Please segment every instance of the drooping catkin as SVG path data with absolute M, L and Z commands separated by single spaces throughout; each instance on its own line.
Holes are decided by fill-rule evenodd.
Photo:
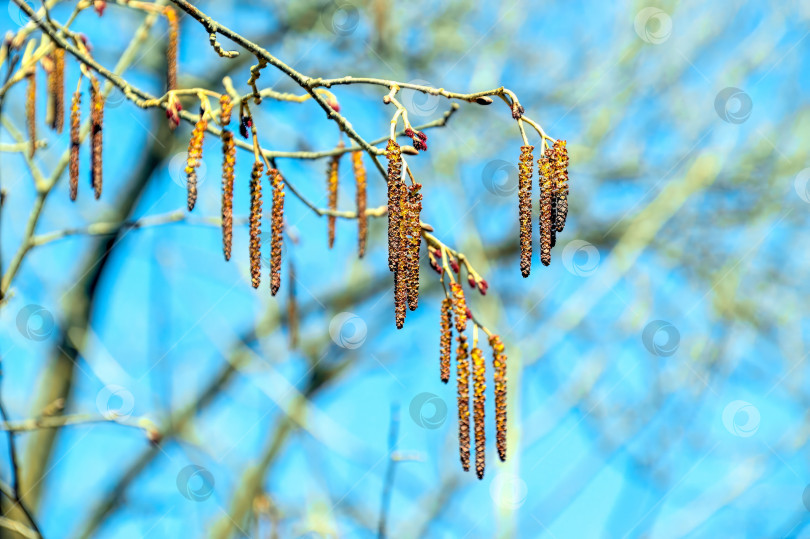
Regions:
M 233 105 L 231 98 L 228 94 L 223 94 L 220 98 L 220 123 L 224 128 L 230 124 Z
M 479 348 L 473 347 L 471 354 L 472 358 L 473 386 L 474 389 L 473 400 L 475 442 L 475 457 L 477 478 L 482 479 L 484 475 L 485 465 L 485 449 L 486 445 L 485 428 L 485 402 L 486 398 L 485 394 L 486 388 L 485 374 L 486 370 L 484 357 L 482 352 Z
M 554 173 L 552 164 L 553 152 L 551 149 L 547 149 L 544 156 L 538 160 L 539 167 L 538 172 L 538 182 L 540 190 L 540 217 L 539 221 L 541 252 L 541 263 L 547 267 L 550 263 L 551 239 L 551 222 L 552 178 Z
M 356 199 L 358 230 L 358 257 L 363 258 L 366 246 L 368 230 L 368 218 L 366 214 L 367 206 L 367 182 L 366 171 L 363 163 L 362 152 L 358 151 L 352 153 L 352 157 L 353 169 L 356 182 Z
M 559 140 L 554 142 L 555 158 L 555 178 L 557 186 L 557 212 L 555 224 L 557 232 L 562 232 L 565 226 L 568 212 L 568 196 L 569 192 L 568 179 L 569 178 L 568 171 L 569 158 L 565 140 Z
M 389 139 L 386 151 L 386 156 L 388 160 L 388 172 L 387 176 L 388 198 L 388 266 L 390 271 L 395 271 L 400 254 L 399 244 L 400 234 L 400 208 L 403 189 L 404 185 L 401 180 L 402 168 L 401 152 L 400 147 L 393 139 Z
M 61 48 L 55 48 L 51 56 L 53 65 L 48 77 L 49 95 L 51 102 L 52 110 L 51 127 L 58 133 L 63 132 L 65 111 L 64 104 L 64 81 L 65 59 L 65 50 Z
M 441 310 L 441 321 L 440 352 L 440 376 L 443 383 L 449 382 L 452 341 L 452 300 L 446 296 L 442 301 Z
M 36 148 L 36 138 L 37 134 L 36 127 L 36 96 L 37 92 L 36 85 L 36 71 L 34 67 L 31 72 L 26 77 L 27 82 L 26 101 L 26 117 L 30 148 L 29 149 L 29 157 L 33 158 Z
M 521 252 L 520 265 L 521 273 L 524 278 L 530 274 L 532 253 L 532 224 L 531 220 L 532 202 L 532 182 L 531 182 L 533 163 L 533 153 L 534 146 L 529 145 L 521 147 L 521 154 L 519 160 L 519 183 L 518 187 L 519 209 L 520 241 L 520 248 Z
M 504 352 L 504 345 L 498 335 L 493 335 L 488 339 L 493 352 L 493 367 L 494 373 L 493 375 L 494 387 L 496 423 L 496 444 L 500 460 L 505 462 L 507 453 L 506 449 L 507 425 L 507 385 L 506 364 L 507 358 Z
M 550 246 L 553 250 L 556 244 L 556 239 L 557 233 L 556 224 L 558 217 L 558 208 L 557 204 L 558 200 L 557 193 L 558 193 L 556 181 L 552 181 L 551 211 L 551 215 L 550 242 Z
M 406 273 L 408 306 L 411 311 L 415 311 L 418 305 L 419 283 L 419 255 L 421 244 L 421 234 L 420 217 L 422 206 L 421 184 L 416 183 L 410 186 L 408 193 L 407 205 L 404 212 L 403 230 L 407 236 L 406 258 L 407 263 L 404 269 Z
M 69 177 L 70 197 L 73 202 L 77 197 L 79 177 L 79 156 L 81 139 L 80 138 L 80 124 L 81 118 L 80 114 L 81 92 L 77 91 L 73 95 L 71 103 L 70 126 L 70 149 L 69 172 Z
M 274 297 L 279 289 L 281 282 L 280 272 L 282 261 L 282 252 L 285 192 L 284 191 L 284 180 L 280 172 L 276 169 L 271 169 L 268 173 L 271 179 L 271 184 L 273 188 L 271 218 L 271 293 Z
M 458 333 L 462 333 L 466 329 L 467 319 L 467 308 L 462 286 L 457 282 L 450 283 L 454 313 L 455 327 Z
M 208 121 L 206 113 L 203 111 L 200 116 L 193 129 L 189 143 L 185 171 L 187 175 L 187 203 L 188 211 L 192 211 L 195 206 L 198 194 L 197 185 L 197 169 L 200 165 L 202 161 L 204 135 L 207 128 Z
M 458 337 L 458 346 L 456 351 L 457 375 L 457 396 L 459 431 L 459 443 L 460 459 L 464 470 L 469 472 L 470 464 L 470 407 L 469 400 L 470 366 L 467 341 L 466 336 L 461 332 Z
M 233 217 L 234 175 L 236 152 L 233 132 L 224 128 L 221 134 L 223 155 L 222 176 L 222 200 L 221 205 L 222 223 L 223 252 L 226 261 L 230 260 L 232 248 L 233 226 Z
M 337 211 L 338 193 L 338 183 L 340 158 L 342 154 L 339 154 L 332 157 L 329 162 L 327 172 L 328 209 L 332 211 Z M 328 246 L 330 249 L 334 246 L 335 236 L 336 217 L 332 215 L 327 216 L 328 226 Z M 345 145 L 341 142 L 338 147 L 341 148 Z
M 404 257 L 399 257 L 398 264 L 394 271 L 394 288 L 395 310 L 395 319 L 397 330 L 403 327 L 407 309 L 408 291 L 408 287 L 407 274 L 402 266 L 405 259 Z
M 94 191 L 95 198 L 99 199 L 102 193 L 103 181 L 103 172 L 102 143 L 103 139 L 102 135 L 103 123 L 104 105 L 105 99 L 98 82 L 92 79 L 90 88 L 91 98 L 91 160 L 92 164 L 91 173 L 91 181 Z
M 260 284 L 261 274 L 261 237 L 262 200 L 261 181 L 264 167 L 262 161 L 256 161 L 253 165 L 251 176 L 250 189 L 250 212 L 249 225 L 250 239 L 249 246 L 250 262 L 251 280 L 253 288 L 258 288 Z
M 166 6 L 163 11 L 168 23 L 169 31 L 169 36 L 167 52 L 167 91 L 177 90 L 178 49 L 179 35 L 179 25 L 177 15 L 174 9 Z

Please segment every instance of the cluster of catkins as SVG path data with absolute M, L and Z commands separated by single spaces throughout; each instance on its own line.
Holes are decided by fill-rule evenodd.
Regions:
M 472 381 L 472 412 L 475 437 L 475 466 L 477 476 L 480 480 L 484 476 L 486 439 L 485 425 L 486 375 L 486 362 L 482 351 L 474 344 L 471 352 L 465 332 L 468 321 L 472 318 L 461 285 L 454 280 L 450 285 L 450 291 L 441 304 L 440 371 L 441 380 L 446 384 L 449 380 L 453 338 L 452 333 L 454 327 L 457 333 L 456 361 L 457 373 L 457 394 L 460 460 L 465 471 L 470 470 L 471 446 L 470 413 L 470 384 Z M 503 345 L 499 336 L 493 334 L 488 337 L 492 350 L 495 390 L 496 434 L 496 445 L 499 457 L 504 462 L 506 458 L 506 359 Z M 482 289 L 479 284 L 479 290 L 485 293 L 486 287 Z
M 403 164 L 400 146 L 391 138 L 386 148 L 388 163 L 387 185 L 388 189 L 388 265 L 394 276 L 395 320 L 398 330 L 403 327 L 407 309 L 414 310 L 418 307 L 419 278 L 419 255 L 421 243 L 421 226 L 420 217 L 422 206 L 421 184 L 417 183 L 407 186 L 401 177 Z
M 568 155 L 565 140 L 556 140 L 552 147 L 546 149 L 543 156 L 538 160 L 538 184 L 540 191 L 540 217 L 539 222 L 541 251 L 540 256 L 542 264 L 548 266 L 551 260 L 551 249 L 556 245 L 556 234 L 564 229 L 568 211 Z M 521 146 L 521 153 L 519 161 L 519 177 L 518 188 L 520 235 L 520 265 L 522 276 L 527 277 L 530 273 L 532 254 L 531 198 L 532 185 L 531 181 L 533 162 L 532 154 L 534 146 Z

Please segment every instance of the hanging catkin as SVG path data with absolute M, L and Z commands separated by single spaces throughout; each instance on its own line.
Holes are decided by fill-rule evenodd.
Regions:
M 33 158 L 36 148 L 36 138 L 37 134 L 36 127 L 36 71 L 34 67 L 26 77 L 27 82 L 26 101 L 26 117 L 30 147 L 29 148 L 29 157 Z
M 470 464 L 470 422 L 469 399 L 470 366 L 466 336 L 461 332 L 458 337 L 458 345 L 456 353 L 457 369 L 457 396 L 459 431 L 459 443 L 460 459 L 464 470 L 469 472 Z
M 101 91 L 99 84 L 96 80 L 91 80 L 90 92 L 91 94 L 91 161 L 92 165 L 91 172 L 91 181 L 94 191 L 95 198 L 99 199 L 102 193 L 103 181 L 102 137 L 104 106 L 105 99 Z
M 353 169 L 356 182 L 356 199 L 358 230 L 358 257 L 363 258 L 365 252 L 368 229 L 368 219 L 366 214 L 367 204 L 367 184 L 366 171 L 363 162 L 362 152 L 358 151 L 352 153 L 352 157 Z
M 233 224 L 233 217 L 234 175 L 236 151 L 233 132 L 223 128 L 221 135 L 223 156 L 222 175 L 222 200 L 221 205 L 222 223 L 223 252 L 226 261 L 230 260 L 232 248 Z
M 505 462 L 506 458 L 507 416 L 507 387 L 506 364 L 507 359 L 504 350 L 504 345 L 498 335 L 493 335 L 488 339 L 493 352 L 493 371 L 496 423 L 496 444 L 500 460 Z
M 167 52 L 167 91 L 173 91 L 177 89 L 178 52 L 179 30 L 179 26 L 176 12 L 171 7 L 165 7 L 163 12 L 167 20 L 169 29 L 169 36 Z
M 69 177 L 70 197 L 73 202 L 77 197 L 79 177 L 79 156 L 81 139 L 80 138 L 80 114 L 81 92 L 77 91 L 73 95 L 71 103 L 70 126 L 70 149 L 69 172 Z
M 442 382 L 446 383 L 449 381 L 451 356 L 452 350 L 452 300 L 446 296 L 442 301 L 441 308 L 441 321 L 440 352 L 440 375 Z
M 540 190 L 540 217 L 539 221 L 541 252 L 541 263 L 547 267 L 550 263 L 551 239 L 551 221 L 552 177 L 554 173 L 553 168 L 553 150 L 547 149 L 544 156 L 538 160 L 539 167 L 538 172 L 538 182 Z
M 485 374 L 485 361 L 482 352 L 479 348 L 475 347 L 471 351 L 474 389 L 473 402 L 474 417 L 476 473 L 478 478 L 482 479 L 484 475 L 485 465 L 485 449 L 486 445 L 485 430 L 485 402 L 486 398 L 485 393 L 486 389 Z
M 262 200 L 261 181 L 264 166 L 262 162 L 256 161 L 253 166 L 251 175 L 250 190 L 250 216 L 249 220 L 250 238 L 249 247 L 250 261 L 251 283 L 254 288 L 258 288 L 260 284 L 261 274 L 261 237 Z
M 388 198 L 388 266 L 390 271 L 395 271 L 400 254 L 399 242 L 400 236 L 400 210 L 403 186 L 401 178 L 402 170 L 401 151 L 399 146 L 394 140 L 390 139 L 387 146 L 388 172 L 387 176 Z
M 422 195 L 419 191 L 422 186 L 416 182 L 409 189 L 403 224 L 403 229 L 407 237 L 406 255 L 408 264 L 403 269 L 406 274 L 407 299 L 409 309 L 414 312 L 418 305 L 419 281 L 419 255 L 421 243 L 421 234 L 420 217 L 422 206 Z
M 273 188 L 271 218 L 271 293 L 274 297 L 279 289 L 281 282 L 280 272 L 282 261 L 282 252 L 285 192 L 284 191 L 284 180 L 280 172 L 276 169 L 271 169 L 268 173 Z
M 220 123 L 224 128 L 230 124 L 233 105 L 231 98 L 228 94 L 223 94 L 220 98 Z
M 521 147 L 521 154 L 519 160 L 519 183 L 518 187 L 519 209 L 520 247 L 521 252 L 520 263 L 521 274 L 525 278 L 530 274 L 532 253 L 532 224 L 531 220 L 532 202 L 532 182 L 531 182 L 533 162 L 533 153 L 534 146 L 529 145 Z
M 198 194 L 197 187 L 197 169 L 200 165 L 202 161 L 204 135 L 207 128 L 207 116 L 205 111 L 201 111 L 200 116 L 193 129 L 189 143 L 185 171 L 187 175 L 187 203 L 188 211 L 192 211 L 195 206 Z
M 567 148 L 565 140 L 559 140 L 554 142 L 555 158 L 555 178 L 557 186 L 557 213 L 555 225 L 557 231 L 561 233 L 565 226 L 568 212 L 568 196 L 569 192 L 568 179 L 568 168 L 569 160 Z
M 338 195 L 338 188 L 339 168 L 340 158 L 342 154 L 338 154 L 331 158 L 328 165 L 327 176 L 328 209 L 332 211 L 337 211 Z M 335 236 L 336 217 L 332 215 L 328 215 L 327 219 L 328 235 L 328 246 L 330 249 L 334 246 Z M 343 148 L 344 145 L 342 141 L 337 148 Z
M 52 105 L 52 117 L 51 126 L 58 134 L 63 131 L 65 111 L 64 108 L 64 81 L 65 59 L 65 50 L 61 48 L 55 48 L 52 54 L 52 69 L 48 77 L 49 93 Z
M 467 308 L 462 286 L 457 281 L 450 284 L 451 288 L 456 332 L 461 333 L 466 329 L 467 319 Z

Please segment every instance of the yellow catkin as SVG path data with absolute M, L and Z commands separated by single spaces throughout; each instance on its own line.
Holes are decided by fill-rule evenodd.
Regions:
M 387 186 L 388 188 L 388 265 L 390 271 L 395 271 L 400 254 L 399 246 L 400 230 L 400 210 L 402 194 L 404 185 L 401 180 L 402 168 L 401 152 L 400 147 L 394 140 L 390 139 L 386 149 L 386 156 L 388 160 Z
M 233 105 L 231 98 L 228 94 L 223 94 L 220 98 L 220 123 L 224 128 L 230 124 Z
M 55 48 L 52 55 L 53 66 L 48 78 L 49 86 L 49 92 L 52 105 L 52 118 L 51 127 L 58 133 L 63 132 L 65 111 L 64 102 L 64 81 L 65 59 L 65 50 L 61 48 Z
M 569 160 L 566 140 L 559 140 L 554 143 L 555 155 L 555 177 L 557 188 L 556 205 L 557 211 L 555 223 L 556 232 L 562 232 L 566 222 L 568 211 L 568 199 L 569 189 L 568 182 L 569 178 L 568 169 Z
M 455 321 L 455 327 L 457 332 L 461 333 L 466 329 L 467 319 L 467 308 L 462 286 L 458 282 L 454 282 L 449 286 L 451 287 L 453 306 Z
M 441 310 L 441 321 L 440 328 L 441 332 L 440 339 L 440 375 L 442 382 L 446 383 L 449 381 L 451 356 L 452 350 L 452 300 L 446 296 L 442 301 Z
M 422 206 L 422 196 L 420 192 L 421 184 L 416 183 L 409 187 L 407 205 L 403 222 L 403 227 L 406 237 L 406 249 L 407 265 L 405 269 L 407 282 L 407 298 L 409 310 L 414 311 L 418 305 L 419 281 L 419 254 L 421 243 L 421 233 L 420 218 Z
M 103 160 L 102 156 L 103 140 L 102 134 L 103 126 L 104 103 L 105 99 L 98 82 L 92 79 L 90 88 L 91 98 L 91 129 L 90 133 L 91 141 L 91 181 L 94 191 L 95 198 L 99 199 L 102 193 L 103 181 Z
M 76 200 L 78 191 L 79 175 L 79 156 L 81 139 L 80 136 L 80 124 L 81 118 L 80 114 L 81 92 L 76 91 L 73 95 L 71 103 L 70 126 L 70 149 L 69 172 L 69 179 L 70 197 L 72 201 Z
M 175 10 L 169 7 L 165 7 L 163 11 L 168 23 L 169 31 L 169 36 L 167 52 L 167 91 L 177 90 L 178 51 L 179 35 L 179 24 Z
M 222 204 L 221 202 L 222 224 L 223 252 L 226 261 L 230 260 L 232 248 L 233 222 L 234 171 L 235 167 L 236 151 L 233 132 L 223 128 L 221 135 L 223 145 L 222 149 L 223 153 L 222 178 Z
M 283 175 L 276 169 L 271 169 L 268 173 L 273 188 L 271 218 L 271 293 L 274 297 L 280 288 L 281 280 L 280 272 L 281 268 L 282 260 L 283 226 L 284 220 L 284 202 L 285 196 Z
M 485 402 L 486 398 L 485 393 L 486 389 L 485 372 L 485 361 L 482 352 L 479 348 L 475 347 L 471 351 L 474 390 L 473 397 L 474 424 L 475 438 L 475 451 L 476 473 L 479 479 L 483 479 L 485 468 L 485 449 L 486 445 L 485 428 Z
M 26 117 L 29 140 L 29 157 L 33 158 L 36 150 L 36 138 L 37 134 L 36 125 L 36 96 L 37 92 L 36 85 L 36 73 L 35 68 L 26 76 L 27 83 L 26 100 Z
M 463 333 L 458 335 L 457 359 L 457 393 L 459 436 L 459 449 L 462 466 L 465 471 L 469 471 L 470 467 L 470 405 L 469 400 L 470 366 L 467 341 L 466 337 Z
M 492 335 L 489 340 L 490 346 L 493 352 L 493 371 L 496 423 L 496 444 L 500 460 L 505 462 L 507 453 L 506 438 L 507 440 L 507 375 L 506 366 L 507 358 L 504 352 L 504 345 L 498 335 Z
M 261 274 L 261 232 L 262 202 L 261 181 L 264 166 L 260 161 L 256 161 L 253 166 L 250 185 L 250 198 L 251 202 L 250 209 L 250 240 L 249 244 L 250 264 L 251 280 L 253 288 L 258 288 L 260 284 Z
M 531 219 L 532 205 L 532 182 L 531 182 L 533 162 L 533 157 L 532 153 L 534 146 L 521 146 L 521 154 L 519 160 L 519 182 L 518 187 L 519 209 L 520 249 L 521 253 L 520 260 L 520 267 L 523 278 L 530 274 L 532 253 L 532 223 Z
M 340 158 L 342 154 L 334 155 L 330 160 L 327 171 L 327 181 L 328 209 L 332 211 L 337 211 L 338 195 L 338 188 L 339 168 Z M 334 246 L 335 237 L 336 217 L 333 215 L 328 215 L 327 219 L 328 235 L 328 246 L 330 249 Z M 344 147 L 344 144 L 341 142 L 338 148 Z
M 363 162 L 362 152 L 358 151 L 352 153 L 352 159 L 353 167 L 356 183 L 356 200 L 358 227 L 358 257 L 363 258 L 366 246 L 368 230 L 368 219 L 366 214 L 367 206 L 367 180 L 366 171 Z
M 540 189 L 540 218 L 539 222 L 541 251 L 541 261 L 546 267 L 550 264 L 552 213 L 551 201 L 552 197 L 552 180 L 553 174 L 552 161 L 553 151 L 547 148 L 545 155 L 538 160 L 539 167 L 538 172 L 538 182 Z
M 189 143 L 185 172 L 187 176 L 187 202 L 188 212 L 194 209 L 198 195 L 197 180 L 197 169 L 200 165 L 202 160 L 204 136 L 208 123 L 206 114 L 202 112 L 193 129 Z

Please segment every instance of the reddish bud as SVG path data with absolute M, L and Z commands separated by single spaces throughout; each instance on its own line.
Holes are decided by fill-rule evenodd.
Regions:
M 482 295 L 486 295 L 488 288 L 488 284 L 486 280 L 482 279 L 478 282 L 478 289 L 481 294 Z
M 450 258 L 449 263 L 452 269 L 455 273 L 459 273 L 460 271 L 460 267 L 456 260 L 452 258 Z
M 476 286 L 476 281 L 472 274 L 468 274 L 468 282 L 470 286 L 470 287 L 475 288 Z
M 472 320 L 473 318 L 473 316 L 471 311 L 468 306 L 467 308 L 466 306 L 466 315 L 469 320 Z

